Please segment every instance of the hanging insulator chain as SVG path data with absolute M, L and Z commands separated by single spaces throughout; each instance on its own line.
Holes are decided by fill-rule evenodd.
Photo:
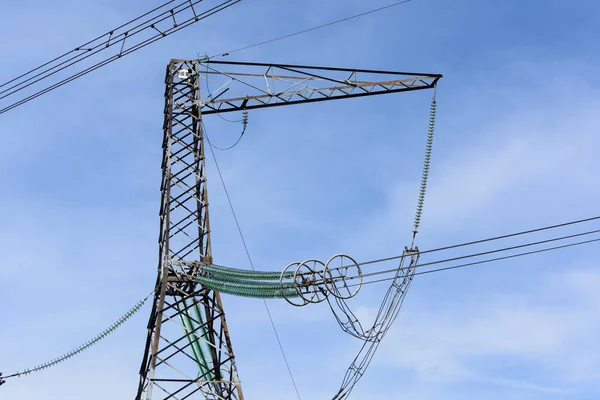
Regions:
M 413 235 L 413 241 L 419 229 L 422 214 L 428 179 L 434 135 L 435 120 L 436 114 L 436 94 L 434 93 L 431 104 L 427 141 L 423 167 L 421 184 L 420 189 L 415 217 Z
M 95 344 L 100 341 L 113 332 L 130 318 L 138 311 L 139 311 L 152 294 L 152 291 L 147 297 L 140 301 L 125 314 L 109 327 L 95 337 L 84 344 L 59 357 L 29 369 L 6 376 L 5 378 L 17 377 L 23 375 L 27 375 L 37 371 L 43 370 L 54 366 L 78 354 L 91 347 Z
M 248 113 L 247 109 L 243 109 L 242 114 L 242 126 L 243 124 L 242 136 L 245 132 L 248 124 Z

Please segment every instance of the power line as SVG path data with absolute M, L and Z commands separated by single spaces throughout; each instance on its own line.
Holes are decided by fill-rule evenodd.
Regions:
M 600 237 L 595 239 L 592 239 L 559 246 L 519 253 L 511 255 L 499 257 L 473 262 L 435 269 L 425 271 L 417 272 L 413 276 L 422 275 L 445 271 L 488 263 L 503 260 L 552 251 L 588 244 L 596 242 L 600 242 Z M 395 279 L 393 278 L 384 278 L 380 279 L 361 283 L 364 285 L 388 281 Z M 427 264 L 418 264 L 414 267 L 417 268 L 425 266 Z M 347 286 L 350 287 L 356 286 L 359 284 L 352 284 Z
M 139 20 L 163 8 L 169 4 L 174 2 L 176 0 L 170 0 L 148 12 L 113 29 L 106 34 L 97 37 L 79 46 L 72 50 L 67 52 L 20 75 L 0 85 L 1 88 L 26 76 L 73 54 L 83 50 L 87 50 L 89 46 L 102 39 L 107 35 L 112 36 L 111 32 L 118 31 Z M 21 85 L 22 82 L 0 92 L 2 94 L 9 90 L 10 90 Z M 72 60 L 78 56 L 76 56 L 65 61 L 61 62 L 58 66 L 62 65 Z M 52 68 L 42 72 L 46 72 L 54 69 Z M 31 78 L 24 81 L 28 82 Z M 112 41 L 117 43 L 117 40 Z
M 0 100 L 6 98 L 54 75 L 101 52 L 113 47 L 118 48 L 118 52 L 78 72 L 1 109 L 0 115 L 64 85 L 110 63 L 210 16 L 224 10 L 242 0 L 222 0 L 218 5 L 201 12 L 194 8 L 205 0 L 180 0 L 177 5 L 171 6 L 176 0 L 170 0 L 162 5 L 84 44 L 18 76 L 0 85 Z
M 358 14 L 334 21 L 310 28 L 264 41 L 225 52 L 208 57 L 210 59 L 220 56 L 224 57 L 236 52 L 238 52 L 270 43 L 306 33 L 340 23 L 361 17 L 370 14 L 385 10 L 411 1 L 412 0 L 404 0 L 389 5 L 374 9 Z
M 482 256 L 528 247 L 564 240 L 593 234 L 600 233 L 600 229 L 595 230 L 559 237 L 533 242 L 497 249 L 476 253 L 469 254 L 461 256 L 420 264 L 417 266 L 422 267 L 444 263 Z M 361 276 L 365 277 L 384 274 L 398 271 L 398 268 L 368 273 Z M 363 265 L 361 262 L 359 265 Z
M 222 174 L 214 151 L 204 124 L 201 122 L 203 130 L 203 133 L 210 145 L 209 147 L 221 182 L 231 211 L 235 221 L 244 249 L 252 270 L 256 271 L 247 245 L 242 231 L 230 196 L 228 191 Z M 281 352 L 298 399 L 302 400 L 290 366 L 281 341 L 272 316 L 266 300 L 262 299 L 278 344 Z
M 0 115 L 56 89 L 148 45 L 229 7 L 242 0 L 226 0 L 204 12 L 198 12 L 194 7 L 205 0 L 184 0 L 168 9 L 166 8 L 177 0 L 171 0 L 158 7 L 126 23 L 20 75 L 0 85 L 0 100 L 15 94 L 68 68 L 114 46 L 120 50 L 111 56 L 38 91 L 0 109 Z M 297 32 L 222 53 L 208 58 L 226 55 L 305 33 L 357 18 L 406 3 L 411 0 L 404 0 L 395 3 Z M 145 33 L 147 37 L 136 42 L 132 38 L 141 33 Z M 140 19 L 145 21 L 136 24 Z M 181 17 L 178 22 L 177 16 Z
M 525 235 L 533 233 L 545 231 L 568 226 L 599 220 L 600 220 L 600 216 L 592 217 L 548 226 L 497 236 L 463 243 L 462 243 L 436 248 L 419 252 L 420 255 L 443 251 L 447 250 L 475 245 L 503 239 Z M 361 266 L 400 259 L 405 255 L 399 255 L 372 260 L 359 263 L 360 267 Z

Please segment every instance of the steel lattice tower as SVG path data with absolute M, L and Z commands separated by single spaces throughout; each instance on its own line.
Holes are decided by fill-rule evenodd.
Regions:
M 211 399 L 243 399 L 224 312 L 219 293 L 207 289 L 193 280 L 199 263 L 210 263 L 212 258 L 206 177 L 203 129 L 200 107 L 200 87 L 197 61 L 173 61 L 167 66 L 165 82 L 164 135 L 163 145 L 158 276 L 153 306 L 148 325 L 148 334 L 140 374 L 140 379 L 136 400 L 157 399 L 174 399 L 183 400 L 191 397 Z M 182 70 L 191 71 L 188 77 L 177 72 Z
M 198 399 L 221 400 L 244 400 L 241 388 L 220 294 L 200 284 L 198 280 L 203 273 L 202 266 L 212 264 L 202 115 L 242 111 L 270 107 L 429 89 L 433 89 L 442 75 L 433 74 L 276 64 L 229 62 L 206 60 L 172 60 L 167 67 L 164 116 L 158 275 L 149 323 L 136 400 Z M 200 83 L 203 78 L 209 91 L 211 82 L 217 90 L 200 99 Z M 216 70 L 219 66 L 228 67 L 229 71 Z

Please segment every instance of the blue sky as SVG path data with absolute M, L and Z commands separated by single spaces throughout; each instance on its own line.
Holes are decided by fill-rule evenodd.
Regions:
M 389 2 L 274 2 L 245 0 L 234 7 L 0 117 L 0 301 L 3 315 L 0 332 L 0 370 L 7 373 L 43 362 L 79 345 L 106 327 L 151 290 L 156 275 L 164 69 L 170 59 L 222 52 L 354 14 Z M 397 8 L 230 56 L 236 60 L 444 73 L 438 89 L 438 116 L 433 161 L 419 245 L 422 249 L 596 215 L 600 194 L 597 183 L 600 113 L 598 42 L 600 5 L 597 1 L 464 1 L 414 0 Z M 369 370 L 352 395 L 354 399 L 464 399 L 597 399 L 600 389 L 598 244 L 586 247 L 499 263 L 492 266 L 422 276 L 415 280 L 402 311 Z M 248 131 L 239 146 L 218 156 L 256 267 L 278 271 L 290 262 L 347 252 L 359 261 L 398 254 L 409 242 L 420 176 L 431 93 L 418 92 L 250 112 Z M 0 32 L 1 82 L 151 8 L 146 1 L 24 1 L 5 4 Z M 51 370 L 10 381 L 0 389 L 1 399 L 76 399 L 133 398 L 149 310 L 146 306 L 132 321 L 90 351 Z M 329 399 L 360 344 L 341 333 L 325 304 L 293 310 L 285 301 L 269 303 L 303 399 Z M 223 297 L 246 398 L 292 399 L 296 398 L 261 301 Z M 246 258 L 212 162 L 209 167 L 213 252 L 217 263 L 247 268 Z M 353 303 L 363 318 L 373 315 L 385 286 L 365 289 Z M 228 144 L 240 130 L 210 117 L 205 122 L 214 142 Z

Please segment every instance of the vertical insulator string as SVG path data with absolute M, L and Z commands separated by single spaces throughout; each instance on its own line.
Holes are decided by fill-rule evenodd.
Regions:
M 434 135 L 435 120 L 437 103 L 436 100 L 436 91 L 434 87 L 434 92 L 431 104 L 427 140 L 422 176 L 414 223 L 413 238 L 413 242 L 411 246 L 412 248 L 414 245 L 414 241 L 420 225 L 423 209 L 428 179 Z

